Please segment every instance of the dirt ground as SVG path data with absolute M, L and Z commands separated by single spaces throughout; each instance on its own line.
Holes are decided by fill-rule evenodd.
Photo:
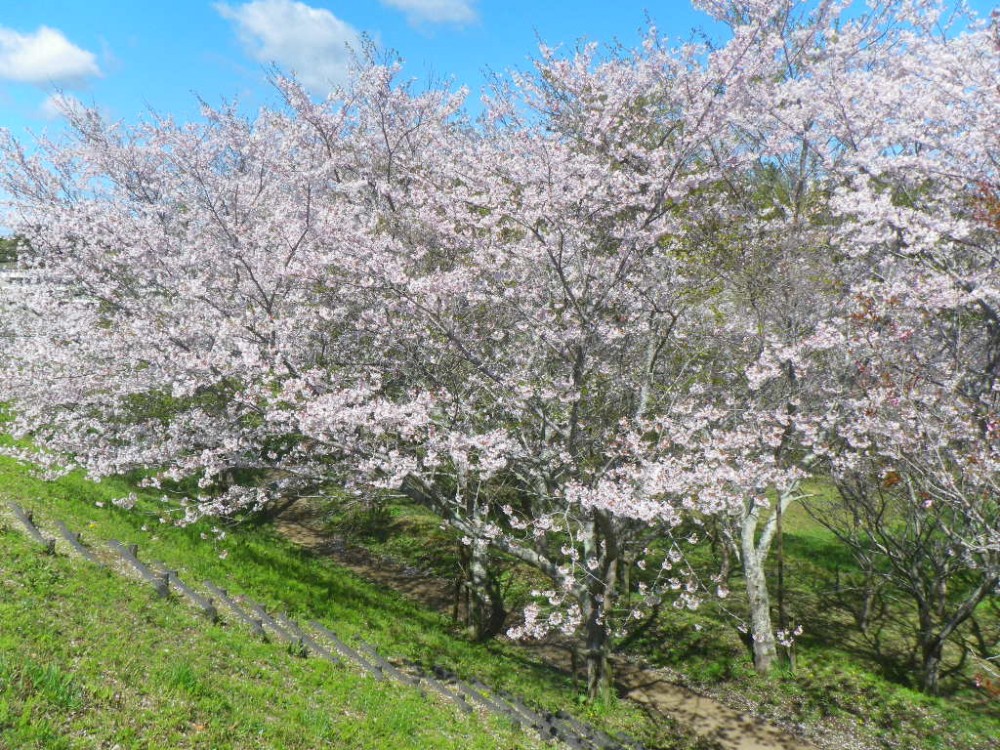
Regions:
M 816 746 L 779 728 L 676 684 L 666 671 L 650 668 L 618 658 L 613 665 L 619 694 L 644 705 L 645 709 L 653 713 L 673 716 L 699 734 L 713 738 L 728 750 L 815 750 Z M 425 605 L 447 613 L 451 612 L 453 594 L 450 582 L 372 557 L 367 551 L 347 544 L 342 539 L 324 532 L 317 510 L 308 504 L 297 503 L 277 518 L 277 528 L 287 538 L 320 554 L 327 555 L 364 578 L 393 589 Z M 567 671 L 571 668 L 570 651 L 556 643 L 537 643 L 523 646 L 555 668 Z

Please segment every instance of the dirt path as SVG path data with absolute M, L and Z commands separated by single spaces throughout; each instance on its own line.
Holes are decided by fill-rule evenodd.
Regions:
M 652 712 L 672 716 L 702 735 L 716 740 L 728 750 L 815 750 L 815 746 L 780 729 L 672 682 L 665 671 L 640 666 L 618 658 L 613 666 L 620 694 L 646 706 Z M 450 613 L 452 598 L 451 586 L 447 581 L 377 559 L 365 550 L 347 545 L 343 540 L 323 532 L 321 521 L 312 507 L 299 502 L 281 515 L 276 522 L 278 530 L 287 538 L 320 554 L 328 555 L 363 578 L 379 583 L 439 611 Z M 544 644 L 527 648 L 554 667 L 567 672 L 572 668 L 568 650 Z

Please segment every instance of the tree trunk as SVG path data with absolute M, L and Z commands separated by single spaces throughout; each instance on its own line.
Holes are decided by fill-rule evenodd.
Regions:
M 468 585 L 470 594 L 469 609 L 469 623 L 475 640 L 486 640 L 501 633 L 507 615 L 499 583 L 489 564 L 488 551 L 485 544 L 473 543 L 470 553 L 468 568 Z
M 750 500 L 745 514 L 738 519 L 739 543 L 738 550 L 742 561 L 750 618 L 750 642 L 756 671 L 761 674 L 769 672 L 777 657 L 776 641 L 770 611 L 770 600 L 764 566 L 773 538 L 778 529 L 778 515 L 796 498 L 796 488 L 785 489 L 777 501 L 777 508 L 764 525 L 758 541 L 756 532 L 760 518 L 761 506 Z
M 940 687 L 939 680 L 945 639 L 942 634 L 935 626 L 935 614 L 939 609 L 938 604 L 930 597 L 917 597 L 919 630 L 918 635 L 918 644 L 921 656 L 920 673 L 920 687 L 923 692 L 930 695 L 937 695 Z
M 483 537 L 482 531 L 488 522 L 488 510 L 480 501 L 477 488 L 469 488 L 466 471 L 457 467 L 457 483 L 456 504 L 465 504 L 465 517 L 470 520 L 474 532 L 467 553 L 464 557 L 468 600 L 467 608 L 468 624 L 475 640 L 485 640 L 498 634 L 502 629 L 506 616 L 499 583 L 491 568 L 489 554 L 489 544 Z
M 876 615 L 875 613 L 877 598 L 879 595 L 879 588 L 878 583 L 873 572 L 866 570 L 861 603 L 855 612 L 855 620 L 859 630 L 862 634 L 867 636 L 873 619 Z
M 750 616 L 750 632 L 755 670 L 760 674 L 766 674 L 771 668 L 777 656 L 776 647 L 770 612 L 770 602 L 763 564 L 752 544 L 752 539 L 749 548 L 745 543 L 743 550 L 743 562 Z
M 611 689 L 610 644 L 608 617 L 613 606 L 618 583 L 618 566 L 619 550 L 617 534 L 610 516 L 606 512 L 596 511 L 585 545 L 585 559 L 596 559 L 598 563 L 587 584 L 583 611 L 585 619 L 585 654 L 587 670 L 587 698 L 592 701 L 608 697 Z
M 607 697 L 610 691 L 611 679 L 611 673 L 609 659 L 609 648 L 607 628 L 603 615 L 603 606 L 591 596 L 588 609 L 585 634 L 586 640 L 585 652 L 587 675 L 587 698 L 592 701 Z
M 917 597 L 919 625 L 920 629 L 918 639 L 922 657 L 921 674 L 921 688 L 926 694 L 935 695 L 939 693 L 939 681 L 944 645 L 957 628 L 972 616 L 976 608 L 997 586 L 998 578 L 994 575 L 988 575 L 983 577 L 978 586 L 970 592 L 949 617 L 942 623 L 939 619 L 946 613 L 947 602 L 943 599 L 947 594 L 946 582 L 935 582 L 934 591 L 935 597 Z
M 470 545 L 458 544 L 459 569 L 456 581 L 453 608 L 453 620 L 457 622 L 461 621 L 469 630 L 473 638 L 478 641 L 484 641 L 497 635 L 502 631 L 507 614 L 500 585 L 490 563 L 488 550 L 484 544 L 474 543 Z
M 939 692 L 939 681 L 943 650 L 943 641 L 938 638 L 933 638 L 921 646 L 923 661 L 921 671 L 921 688 L 924 693 L 936 696 Z
M 795 670 L 796 662 L 794 643 L 791 639 L 789 620 L 785 605 L 784 553 L 783 520 L 784 503 L 779 499 L 775 506 L 775 533 L 777 540 L 776 558 L 777 568 L 777 597 L 778 627 L 785 635 L 785 644 L 780 644 L 780 652 L 785 665 L 792 674 Z

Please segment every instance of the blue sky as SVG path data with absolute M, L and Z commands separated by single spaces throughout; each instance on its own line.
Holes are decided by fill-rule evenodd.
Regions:
M 488 69 L 498 71 L 527 66 L 540 38 L 550 44 L 571 43 L 580 38 L 636 44 L 648 11 L 663 32 L 685 39 L 694 27 L 711 28 L 708 17 L 693 10 L 687 0 L 394 0 L 55 0 L 1 0 L 0 5 L 0 125 L 22 135 L 28 127 L 36 132 L 57 123 L 56 92 L 99 106 L 114 119 L 135 120 L 150 108 L 183 120 L 197 117 L 197 95 L 212 104 L 235 99 L 252 108 L 275 99 L 265 80 L 265 69 L 272 60 L 287 71 L 293 69 L 318 94 L 330 80 L 344 76 L 344 43 L 367 33 L 382 47 L 397 50 L 406 62 L 405 71 L 414 78 L 450 78 L 478 92 Z
M 419 79 L 447 77 L 472 88 L 474 102 L 486 70 L 503 71 L 527 66 L 540 38 L 550 45 L 570 44 L 581 38 L 607 42 L 617 39 L 630 46 L 639 40 L 648 13 L 661 32 L 682 41 L 697 27 L 718 39 L 722 30 L 683 0 L 33 0 L 0 0 L 0 124 L 19 135 L 58 126 L 57 97 L 72 97 L 100 108 L 113 119 L 136 120 L 150 108 L 184 121 L 198 116 L 197 96 L 212 104 L 236 99 L 250 109 L 275 100 L 264 71 L 270 62 L 297 73 L 316 94 L 322 93 L 329 81 L 344 77 L 344 44 L 366 33 L 382 47 L 397 50 L 406 62 L 406 73 Z M 971 4 L 984 14 L 993 6 L 990 0 L 974 0 Z

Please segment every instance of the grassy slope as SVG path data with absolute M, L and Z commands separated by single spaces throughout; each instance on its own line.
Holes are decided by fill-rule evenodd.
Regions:
M 316 748 L 328 743 L 337 747 L 462 747 L 529 746 L 531 742 L 492 722 L 461 718 L 444 706 L 428 705 L 415 691 L 386 688 L 351 672 L 319 660 L 297 659 L 278 647 L 253 641 L 241 632 L 204 623 L 176 603 L 156 600 L 151 593 L 114 575 L 61 558 L 43 555 L 21 535 L 5 529 L 0 537 L 4 552 L 0 567 L 5 594 L 0 606 L 0 747 L 45 749 L 110 747 L 147 748 Z
M 315 660 L 298 659 L 279 646 L 258 643 L 238 627 L 209 625 L 180 602 L 156 600 L 148 589 L 64 556 L 47 557 L 13 529 L 9 518 L 0 536 L 0 591 L 0 747 L 258 748 L 371 747 L 533 748 L 539 741 L 494 718 L 466 718 L 449 707 L 424 700 L 413 690 L 375 684 L 348 670 Z M 91 542 L 111 538 L 139 545 L 141 557 L 164 561 L 191 584 L 208 579 L 300 620 L 319 619 L 346 640 L 362 638 L 389 655 L 442 666 L 509 690 L 550 711 L 572 706 L 578 697 L 570 681 L 499 645 L 477 646 L 454 636 L 450 622 L 392 593 L 377 589 L 331 563 L 302 552 L 265 529 L 231 530 L 222 541 L 214 541 L 210 523 L 181 528 L 159 521 L 163 508 L 155 499 L 141 497 L 135 511 L 119 511 L 109 501 L 130 491 L 124 483 L 90 484 L 72 476 L 55 482 L 41 482 L 7 459 L 0 459 L 0 499 L 14 499 L 33 510 L 41 526 L 60 518 Z M 627 732 L 653 746 L 682 748 L 687 742 L 670 722 L 654 722 L 630 704 L 617 703 L 574 708 L 579 717 L 610 730 Z

